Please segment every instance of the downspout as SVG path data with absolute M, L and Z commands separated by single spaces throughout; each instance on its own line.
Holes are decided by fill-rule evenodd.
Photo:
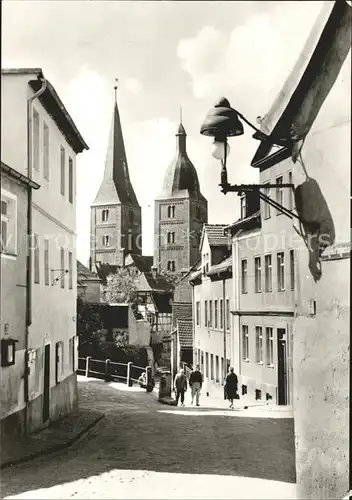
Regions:
M 25 420 L 24 418 L 25 434 L 28 434 L 28 412 L 29 390 L 29 385 L 28 381 L 29 377 L 28 354 L 29 344 L 29 329 L 32 323 L 32 189 L 29 189 L 28 194 L 27 219 L 27 251 L 26 288 L 27 292 L 26 301 L 26 320 L 25 343 L 25 359 L 24 384 Z M 46 90 L 47 84 L 46 80 L 43 75 L 41 75 L 42 87 L 35 93 L 27 99 L 27 177 L 32 180 L 32 103 L 37 98 Z
M 242 231 L 241 229 L 235 233 L 233 237 L 233 265 L 234 269 L 233 276 L 235 290 L 235 297 L 234 310 L 237 311 L 238 323 L 237 328 L 238 326 L 238 375 L 241 375 L 242 371 L 242 366 L 241 343 L 240 320 L 240 274 L 239 270 L 240 268 L 239 263 L 238 240 L 237 238 Z
M 195 296 L 195 288 L 193 283 L 189 282 L 192 288 L 192 317 L 193 333 L 192 331 L 193 337 L 193 341 L 192 360 L 192 365 L 194 368 L 195 364 L 195 349 L 196 351 L 195 342 L 195 333 L 196 319 L 196 315 Z
M 224 374 L 223 372 L 224 380 L 224 384 L 226 379 L 227 373 L 227 351 L 226 347 L 227 333 L 227 328 L 226 305 L 225 282 L 225 278 L 223 278 L 223 338 L 224 366 Z

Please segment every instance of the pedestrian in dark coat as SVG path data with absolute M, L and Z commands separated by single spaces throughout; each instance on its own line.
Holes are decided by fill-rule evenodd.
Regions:
M 184 403 L 184 395 L 187 389 L 187 379 L 183 369 L 181 369 L 176 375 L 174 381 L 174 386 L 176 398 L 176 402 L 177 406 L 180 398 L 181 400 L 181 406 L 185 406 Z
M 237 376 L 234 372 L 234 368 L 232 366 L 226 378 L 225 385 L 225 393 L 230 403 L 230 408 L 233 409 L 233 400 L 235 399 L 239 399 L 238 394 L 238 380 Z

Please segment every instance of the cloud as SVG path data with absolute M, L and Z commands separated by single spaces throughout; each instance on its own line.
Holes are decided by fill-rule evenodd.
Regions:
M 140 93 L 142 89 L 142 85 L 138 79 L 134 78 L 130 77 L 132 78 L 128 78 L 123 82 L 122 87 L 124 89 L 132 94 L 138 94 Z
M 231 104 L 253 119 L 257 116 L 265 114 L 294 64 L 305 42 L 313 23 L 321 8 L 323 2 L 285 2 L 270 11 L 270 16 L 266 13 L 252 15 L 245 23 L 232 30 L 228 36 L 210 26 L 205 26 L 192 38 L 180 40 L 177 50 L 177 54 L 181 62 L 181 67 L 192 77 L 193 93 L 198 98 L 215 98 L 219 95 L 229 95 Z

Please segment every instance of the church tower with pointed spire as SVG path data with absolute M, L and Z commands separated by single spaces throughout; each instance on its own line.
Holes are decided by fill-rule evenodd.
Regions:
M 155 231 L 154 264 L 159 270 L 163 269 L 183 273 L 196 263 L 200 256 L 199 251 L 200 238 L 203 226 L 208 220 L 207 199 L 201 194 L 197 171 L 187 155 L 186 144 L 186 132 L 181 120 L 176 135 L 176 157 L 166 170 L 162 191 L 155 201 Z
M 104 176 L 96 197 L 91 208 L 91 239 L 90 260 L 91 268 L 94 268 L 97 263 L 124 266 L 124 258 L 129 253 L 142 255 L 142 231 L 141 208 L 138 202 L 130 179 L 116 94 L 117 86 L 115 86 L 115 100 L 111 127 L 105 165 Z

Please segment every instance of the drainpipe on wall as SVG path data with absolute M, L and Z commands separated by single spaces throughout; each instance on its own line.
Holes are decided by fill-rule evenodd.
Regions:
M 32 323 L 32 189 L 29 189 L 28 194 L 27 221 L 27 253 L 26 286 L 27 293 L 26 302 L 26 320 L 25 343 L 25 360 L 24 383 L 25 421 L 25 432 L 27 435 L 28 429 L 28 411 L 29 391 L 28 382 L 29 374 L 28 359 L 29 337 L 29 328 Z M 27 99 L 27 177 L 32 180 L 32 103 L 37 98 L 46 90 L 47 84 L 46 80 L 42 74 L 39 78 L 42 82 L 42 87 L 35 93 Z
M 226 306 L 225 281 L 225 277 L 223 280 L 223 338 L 224 366 L 224 382 L 225 382 L 227 374 L 227 354 L 226 343 L 227 337 L 226 339 L 227 333 L 227 326 L 226 321 L 227 323 L 226 310 Z
M 237 237 L 241 234 L 242 230 L 241 229 L 236 233 L 234 234 L 233 239 L 234 242 L 233 247 L 233 276 L 235 289 L 234 292 L 235 303 L 234 304 L 234 310 L 237 311 L 238 321 L 238 375 L 241 375 L 241 363 L 242 359 L 241 350 L 242 346 L 241 345 L 240 319 L 240 277 L 239 255 L 238 248 L 238 241 Z

